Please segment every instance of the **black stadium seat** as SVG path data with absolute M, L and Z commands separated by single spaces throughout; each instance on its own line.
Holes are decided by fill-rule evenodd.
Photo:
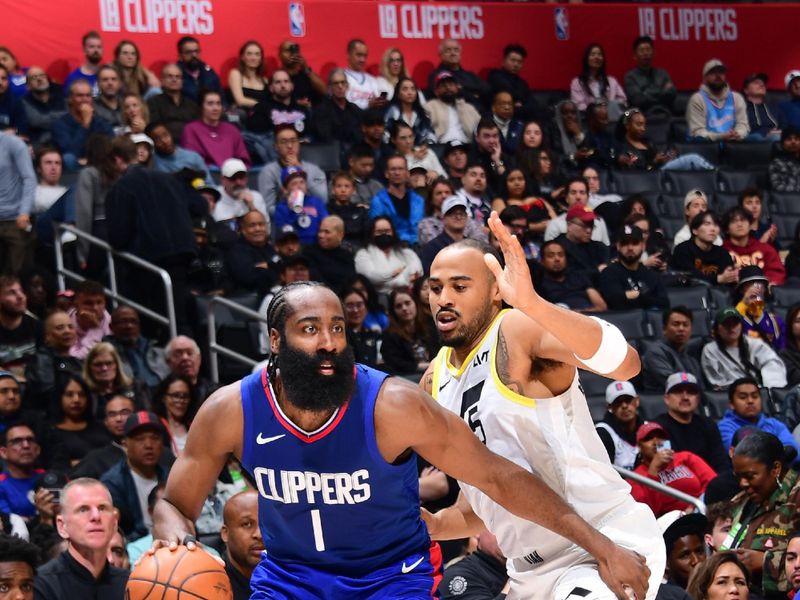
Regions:
M 340 146 L 338 140 L 326 143 L 319 143 L 303 144 L 301 151 L 301 156 L 303 160 L 315 164 L 326 173 L 333 173 L 341 169 L 340 156 Z
M 684 195 L 693 189 L 700 189 L 709 196 L 713 195 L 716 188 L 716 171 L 676 171 L 668 170 L 663 172 L 663 181 L 665 190 L 674 195 Z
M 757 169 L 766 169 L 773 155 L 775 143 L 770 141 L 768 142 L 750 142 L 730 143 L 726 145 L 724 155 L 726 163 L 734 169 L 740 170 Z
M 648 337 L 649 332 L 646 326 L 646 321 L 644 311 L 636 309 L 637 310 L 614 311 L 610 311 L 602 313 L 596 313 L 597 316 L 617 326 L 629 341 L 634 340 L 638 340 Z
M 667 292 L 671 306 L 684 306 L 690 310 L 701 309 L 707 310 L 710 305 L 708 287 L 699 285 L 687 287 L 668 287 Z
M 737 193 L 749 187 L 756 187 L 758 184 L 757 174 L 753 171 L 735 170 L 723 170 L 718 170 L 718 188 L 719 192 Z
M 580 369 L 579 372 L 580 382 L 586 396 L 596 396 L 605 395 L 606 387 L 612 382 L 605 377 L 586 370 Z
M 601 395 L 588 395 L 586 398 L 587 404 L 593 421 L 598 422 L 602 420 L 607 412 L 608 408 L 605 399 L 605 394 Z
M 692 153 L 698 154 L 715 166 L 719 166 L 720 162 L 719 145 L 714 142 L 696 142 L 690 143 L 685 140 L 676 140 L 675 146 L 680 156 L 681 155 Z
M 775 306 L 789 308 L 800 301 L 800 287 L 784 285 L 785 286 L 775 286 L 771 289 Z
M 800 215 L 795 214 L 791 215 L 787 215 L 773 214 L 773 221 L 778 225 L 778 239 L 782 247 L 788 248 L 793 243 L 795 231 L 798 223 L 800 221 Z
M 657 416 L 667 411 L 666 410 L 663 394 L 651 392 L 652 393 L 639 393 L 640 403 L 639 412 L 641 417 L 645 420 L 652 420 Z
M 661 194 L 659 201 L 659 205 L 661 208 L 661 215 L 680 218 L 683 218 L 685 213 L 684 206 L 685 195 L 683 194 L 678 195 L 674 194 Z
M 645 192 L 660 191 L 661 187 L 660 180 L 660 174 L 656 171 L 615 171 L 613 174 L 614 191 L 621 195 L 625 195 Z
M 770 207 L 770 212 L 774 214 L 789 215 L 800 215 L 800 194 L 781 192 L 771 192 L 768 203 Z
M 669 244 L 672 244 L 675 235 L 685 223 L 685 219 L 682 217 L 660 217 L 659 220 L 665 238 Z

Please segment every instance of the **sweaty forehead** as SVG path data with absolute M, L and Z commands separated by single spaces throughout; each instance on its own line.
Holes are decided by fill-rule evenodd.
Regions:
M 455 247 L 451 246 L 444 249 L 438 253 L 431 266 L 430 277 L 443 281 L 455 277 L 464 276 L 474 279 L 482 279 L 490 273 L 484 262 L 482 252 L 476 248 L 466 247 Z

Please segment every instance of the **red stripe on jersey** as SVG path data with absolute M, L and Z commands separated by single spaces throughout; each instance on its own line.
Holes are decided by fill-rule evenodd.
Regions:
M 433 575 L 432 598 L 439 598 L 438 589 L 440 583 L 443 577 L 442 568 L 443 562 L 441 548 L 437 541 L 431 541 L 430 552 L 430 562 L 433 567 Z

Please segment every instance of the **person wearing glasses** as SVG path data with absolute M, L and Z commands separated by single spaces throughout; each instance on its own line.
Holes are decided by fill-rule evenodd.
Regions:
M 222 88 L 219 76 L 209 65 L 200 60 L 201 52 L 199 41 L 195 38 L 186 35 L 177 42 L 177 49 L 179 57 L 177 64 L 183 74 L 182 88 L 184 95 L 198 102 L 203 90 L 221 93 Z
M 186 376 L 171 374 L 164 379 L 155 391 L 153 402 L 153 410 L 161 418 L 161 422 L 166 430 L 172 452 L 177 456 L 184 448 L 190 424 L 200 404 L 195 388 Z
M 92 450 L 83 457 L 78 464 L 73 467 L 69 474 L 70 479 L 85 477 L 98 478 L 116 464 L 125 458 L 125 451 L 123 446 L 124 428 L 127 420 L 134 412 L 136 407 L 132 399 L 119 394 L 112 397 L 106 404 L 104 417 L 102 422 L 110 439 L 104 446 Z M 171 455 L 168 460 L 175 460 Z
M 353 144 L 361 140 L 362 109 L 347 99 L 349 84 L 348 79 L 343 69 L 339 68 L 332 70 L 328 77 L 328 92 L 324 99 L 315 107 L 311 117 L 311 128 L 317 142 L 330 142 L 335 140 L 348 145 Z
M 162 93 L 149 98 L 147 103 L 152 123 L 162 123 L 166 126 L 174 140 L 180 140 L 185 125 L 198 117 L 199 107 L 195 101 L 183 93 L 183 74 L 180 67 L 173 63 L 163 66 L 161 73 L 161 85 Z
M 4 461 L 5 467 L 0 476 L 0 512 L 17 514 L 26 519 L 34 518 L 37 512 L 34 504 L 31 500 L 38 477 L 43 471 L 36 466 L 41 450 L 32 426 L 19 422 L 10 426 L 5 430 L 0 448 L 0 457 Z

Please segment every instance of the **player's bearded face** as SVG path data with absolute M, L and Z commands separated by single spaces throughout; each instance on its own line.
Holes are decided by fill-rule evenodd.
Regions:
M 279 353 L 276 359 L 284 391 L 288 400 L 299 409 L 320 412 L 339 408 L 349 399 L 354 386 L 354 354 L 349 346 L 339 352 L 320 350 L 313 354 L 294 348 L 283 337 Z
M 443 344 L 450 347 L 459 348 L 476 341 L 477 337 L 491 319 L 492 305 L 482 301 L 471 319 L 466 320 L 463 312 L 454 307 L 443 307 L 436 314 L 437 324 L 444 321 L 457 320 L 457 325 L 453 329 L 446 331 L 439 330 L 440 338 Z

